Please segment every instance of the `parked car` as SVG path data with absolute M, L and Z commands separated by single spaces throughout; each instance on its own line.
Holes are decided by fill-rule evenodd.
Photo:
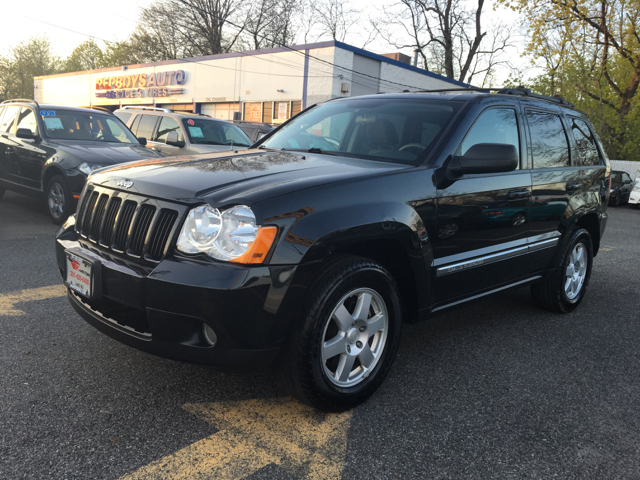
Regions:
M 158 157 L 155 153 L 145 148 L 121 121 L 109 112 L 55 105 L 41 105 L 32 100 L 5 100 L 0 106 L 0 199 L 6 189 L 29 195 L 43 196 L 50 216 L 54 223 L 61 225 L 74 210 L 88 174 L 95 169 L 123 162 Z
M 636 179 L 636 183 L 631 192 L 630 195 L 628 202 L 629 204 L 635 206 L 637 209 L 640 205 L 640 179 Z
M 257 122 L 244 121 L 240 120 L 234 120 L 233 123 L 239 127 L 250 139 L 254 143 L 272 131 L 273 127 L 267 123 Z
M 584 298 L 606 223 L 611 166 L 588 118 L 562 100 L 536 96 L 525 90 L 505 90 L 495 94 L 466 91 L 434 94 L 391 94 L 338 99 L 319 104 L 296 116 L 250 150 L 222 156 L 140 162 L 93 173 L 76 213 L 57 234 L 57 259 L 72 307 L 90 324 L 111 337 L 143 351 L 178 360 L 239 369 L 273 365 L 280 369 L 286 387 L 301 401 L 325 410 L 343 410 L 363 402 L 378 388 L 389 371 L 399 345 L 402 324 L 510 288 L 529 286 L 537 304 L 562 314 L 574 310 Z M 488 223 L 482 213 L 506 207 L 515 213 L 524 212 L 523 220 Z M 463 225 L 447 234 L 442 224 Z
M 206 115 L 173 112 L 168 109 L 152 107 L 130 107 L 126 106 L 113 112 L 140 138 L 147 138 L 147 147 L 166 156 L 194 155 L 235 150 L 242 150 L 247 148 L 253 143 L 242 130 L 230 122 L 214 119 Z
M 610 204 L 611 204 L 617 207 L 624 203 L 629 203 L 631 193 L 633 188 L 633 184 L 629 174 L 623 171 L 613 171 L 611 179 L 610 198 Z

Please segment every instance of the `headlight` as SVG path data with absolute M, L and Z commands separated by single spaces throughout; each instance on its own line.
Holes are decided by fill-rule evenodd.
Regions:
M 277 227 L 261 227 L 256 225 L 256 217 L 248 206 L 236 206 L 222 212 L 206 204 L 192 209 L 187 216 L 177 243 L 177 249 L 185 253 L 205 253 L 215 259 L 240 263 L 262 263 L 275 239 Z
M 614 193 L 615 191 L 615 189 L 610 189 L 610 193 Z
M 97 169 L 105 167 L 105 165 L 91 164 L 84 162 L 77 167 L 79 171 L 80 171 L 85 174 L 88 175 L 93 171 Z
M 636 185 L 632 190 L 634 192 L 640 192 L 640 185 Z

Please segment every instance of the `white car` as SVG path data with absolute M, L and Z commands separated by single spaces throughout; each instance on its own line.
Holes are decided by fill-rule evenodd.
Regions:
M 637 177 L 635 186 L 633 188 L 629 198 L 628 203 L 631 205 L 635 205 L 637 209 L 640 205 L 640 179 L 638 178 Z

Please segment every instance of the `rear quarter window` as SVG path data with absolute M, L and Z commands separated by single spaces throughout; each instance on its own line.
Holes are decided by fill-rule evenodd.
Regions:
M 596 140 L 594 135 L 588 124 L 582 119 L 570 117 L 571 125 L 571 129 L 576 143 L 577 153 L 576 164 L 584 166 L 590 166 L 599 165 L 601 162 L 601 157 L 596 144 Z

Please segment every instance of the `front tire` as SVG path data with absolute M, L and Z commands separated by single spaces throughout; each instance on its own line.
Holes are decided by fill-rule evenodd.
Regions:
M 59 175 L 54 175 L 49 181 L 45 193 L 45 200 L 48 213 L 54 224 L 59 225 L 63 223 L 71 213 L 72 205 L 72 197 L 68 186 L 64 178 Z
M 369 398 L 381 384 L 390 369 L 398 347 L 401 329 L 401 312 L 399 296 L 396 284 L 390 273 L 381 265 L 374 261 L 352 256 L 348 256 L 338 261 L 323 274 L 309 295 L 301 323 L 295 327 L 283 349 L 281 372 L 286 388 L 299 400 L 321 410 L 330 411 L 342 411 L 355 407 Z
M 586 229 L 578 228 L 570 236 L 568 241 L 562 246 L 556 258 L 558 267 L 551 276 L 541 282 L 532 285 L 531 290 L 534 302 L 543 308 L 560 313 L 568 313 L 576 309 L 585 296 L 593 261 L 591 236 Z

